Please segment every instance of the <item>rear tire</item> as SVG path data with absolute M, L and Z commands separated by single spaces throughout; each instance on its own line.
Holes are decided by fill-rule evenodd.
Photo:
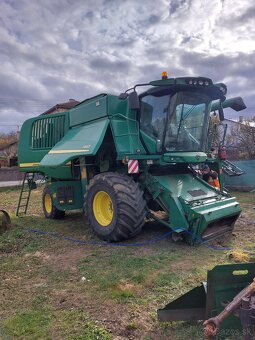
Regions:
M 51 190 L 49 186 L 46 186 L 43 191 L 42 198 L 42 202 L 43 210 L 44 214 L 47 219 L 60 219 L 64 217 L 65 215 L 65 211 L 60 210 L 57 208 L 55 206 L 53 202 L 53 195 Z
M 115 242 L 128 239 L 136 235 L 141 231 L 144 221 L 146 213 L 145 208 L 146 203 L 143 197 L 143 192 L 140 188 L 138 183 L 134 182 L 133 178 L 117 173 L 107 172 L 95 176 L 90 182 L 84 197 L 84 212 L 86 220 L 91 226 L 98 237 L 109 242 Z

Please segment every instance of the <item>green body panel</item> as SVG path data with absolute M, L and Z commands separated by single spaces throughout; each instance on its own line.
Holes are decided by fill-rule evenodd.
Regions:
M 40 162 L 47 153 L 48 153 L 61 137 L 57 132 L 61 128 L 63 136 L 65 135 L 69 128 L 69 112 L 65 112 L 61 113 L 57 113 L 53 115 L 42 116 L 31 118 L 24 122 L 21 129 L 19 142 L 18 145 L 18 156 L 19 170 L 25 172 L 44 172 L 40 165 Z M 57 169 L 49 169 L 47 175 L 54 178 L 65 179 L 72 179 L 71 167 L 67 165 L 64 165 Z M 33 141 L 36 134 L 41 145 L 33 146 Z M 59 118 L 63 118 L 63 126 L 60 127 L 58 123 Z M 52 125 L 52 131 L 47 133 L 45 131 L 49 130 L 50 125 Z M 50 123 L 56 121 L 56 124 Z
M 207 272 L 207 281 L 186 293 L 157 311 L 158 317 L 160 321 L 179 321 L 204 320 L 215 316 L 222 312 L 224 308 L 222 304 L 228 302 L 232 301 L 235 296 L 242 290 L 250 284 L 255 276 L 255 263 L 242 263 L 236 264 L 219 265 Z M 233 330 L 237 329 L 242 330 L 240 319 L 236 316 L 232 315 L 221 323 L 220 328 L 222 330 L 230 331 L 226 334 L 232 334 Z
M 70 110 L 70 127 L 71 127 L 82 124 L 89 121 L 99 119 L 106 116 L 108 111 L 107 108 L 107 96 L 103 94 L 101 95 L 100 95 L 84 101 Z
M 95 155 L 102 143 L 109 123 L 111 128 L 114 144 L 117 154 L 117 159 L 122 159 L 125 155 L 140 156 L 146 154 L 145 150 L 140 139 L 139 124 L 136 116 L 136 112 L 128 109 L 128 100 L 121 100 L 116 96 L 103 94 L 84 101 L 69 111 L 59 114 L 53 114 L 45 116 L 41 116 L 27 120 L 23 125 L 20 136 L 19 147 L 19 157 L 20 171 L 28 171 L 41 172 L 46 174 L 50 177 L 72 179 L 71 174 L 66 167 L 60 170 L 56 173 L 52 168 L 64 165 L 71 160 L 82 155 Z M 43 137 L 46 133 L 47 127 L 43 125 L 50 118 L 54 118 L 59 116 L 65 116 L 65 127 L 63 137 L 51 147 L 39 148 L 33 148 L 31 144 L 33 124 L 39 121 L 45 122 L 39 126 Z M 26 168 L 23 164 L 27 164 Z M 59 171 L 59 176 L 56 175 Z
M 148 152 L 153 155 L 154 154 L 156 154 L 157 150 L 157 144 L 156 140 L 148 135 L 142 131 L 141 132 L 141 136 L 143 139 L 146 145 Z
M 230 301 L 242 290 L 252 282 L 255 277 L 255 263 L 242 263 L 238 264 L 232 264 L 216 266 L 212 270 L 208 271 L 207 278 L 207 288 L 206 311 L 206 317 L 209 318 L 213 317 L 219 314 L 224 308 L 222 305 L 223 301 Z M 231 315 L 221 323 L 221 329 L 241 329 L 241 324 L 240 319 L 235 316 Z
M 184 174 L 172 174 L 165 176 L 153 176 L 148 174 L 145 179 L 145 186 L 155 200 L 156 199 L 169 215 L 169 227 L 176 232 L 187 232 L 186 237 L 190 243 L 201 242 L 201 237 L 208 226 L 212 223 L 233 217 L 233 221 L 237 218 L 241 211 L 240 206 L 234 198 L 224 195 L 214 188 L 209 185 L 198 177 L 188 173 Z M 232 224 L 230 220 L 229 225 L 231 231 Z
M 50 167 L 46 169 L 45 169 L 40 166 L 40 168 L 39 172 L 40 172 L 47 175 L 47 177 L 60 179 L 62 180 L 67 179 L 65 180 L 70 180 L 73 178 L 71 164 L 64 164 L 64 165 L 56 167 Z M 32 169 L 28 170 L 31 171 L 31 170 Z M 34 169 L 33 170 L 34 172 Z
M 61 137 L 63 134 L 63 137 L 68 130 L 69 126 L 69 112 L 64 112 L 53 115 L 43 116 L 27 119 L 22 126 L 20 133 L 20 137 L 18 147 L 18 158 L 21 171 L 40 171 L 39 164 L 43 157 L 48 153 Z M 51 117 L 53 118 L 52 122 L 56 121 L 57 123 L 58 118 L 63 118 L 62 134 L 61 136 L 57 136 L 58 127 L 56 123 L 49 124 Z M 33 141 L 35 134 L 36 134 L 41 145 L 37 145 L 33 148 Z M 46 131 L 50 128 L 51 124 L 53 131 Z M 26 164 L 28 165 L 26 168 Z
M 201 320 L 205 320 L 206 316 L 206 284 L 202 284 L 199 286 L 194 288 L 185 294 L 179 297 L 165 306 L 164 309 L 157 310 L 158 319 L 163 322 L 166 321 L 182 321 Z
M 111 126 L 114 138 L 116 150 L 118 155 L 118 159 L 122 159 L 125 155 L 138 155 L 146 153 L 140 139 L 139 124 L 136 118 L 136 112 L 131 110 L 130 109 L 130 113 L 129 110 L 126 115 L 122 115 L 118 114 L 112 116 L 111 122 Z
M 53 202 L 56 207 L 60 210 L 68 210 L 81 209 L 83 206 L 83 198 L 82 193 L 81 182 L 79 181 L 61 181 L 57 182 L 52 182 L 50 185 L 53 195 Z M 66 188 L 69 188 L 67 187 L 72 187 L 73 195 L 72 202 L 68 202 L 68 196 Z M 63 188 L 64 193 L 60 198 L 57 192 L 59 188 Z M 64 197 L 62 200 L 62 196 Z M 60 202 L 63 201 L 62 203 Z
M 166 153 L 163 155 L 163 159 L 165 162 L 172 163 L 202 163 L 206 161 L 207 160 L 207 156 L 205 153 L 201 152 L 175 152 L 171 153 Z
M 78 156 L 89 155 L 95 155 L 99 148 L 105 135 L 106 130 L 109 124 L 109 119 L 104 119 L 100 120 L 94 121 L 85 125 L 74 127 L 68 131 L 61 141 L 56 144 L 45 157 L 41 160 L 40 165 L 43 167 L 57 167 L 67 163 L 69 161 Z

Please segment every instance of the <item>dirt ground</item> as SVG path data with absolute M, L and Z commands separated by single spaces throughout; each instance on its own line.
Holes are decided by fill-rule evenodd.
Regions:
M 14 217 L 19 193 L 17 189 L 3 189 L 0 193 L 1 207 L 10 213 L 13 227 L 0 237 L 0 339 L 113 339 L 117 340 L 132 339 L 202 339 L 202 325 L 195 322 L 182 322 L 158 323 L 156 311 L 167 303 L 205 280 L 207 271 L 216 265 L 241 261 L 255 262 L 255 194 L 247 193 L 238 193 L 237 197 L 242 206 L 243 212 L 236 224 L 233 235 L 210 245 L 191 247 L 181 242 L 176 243 L 167 235 L 168 230 L 154 222 L 147 223 L 139 236 L 119 246 L 111 246 L 100 241 L 86 225 L 81 211 L 67 213 L 65 220 L 45 220 L 41 208 L 41 188 L 32 192 L 31 204 L 27 216 L 20 218 Z

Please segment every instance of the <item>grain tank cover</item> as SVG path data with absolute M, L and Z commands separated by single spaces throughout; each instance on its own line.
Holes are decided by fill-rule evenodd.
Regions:
M 102 142 L 109 124 L 109 119 L 104 119 L 81 126 L 75 127 L 69 130 L 65 135 L 44 157 L 40 162 L 40 166 L 51 167 L 55 167 L 60 166 L 65 164 L 69 161 L 80 156 L 87 155 L 95 155 L 97 152 Z

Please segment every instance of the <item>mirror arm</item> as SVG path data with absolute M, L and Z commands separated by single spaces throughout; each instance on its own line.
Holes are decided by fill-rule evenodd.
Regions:
M 223 108 L 222 103 L 224 100 L 220 100 L 218 112 L 219 112 L 219 117 L 220 121 L 223 121 L 225 119 L 224 116 L 224 112 Z

